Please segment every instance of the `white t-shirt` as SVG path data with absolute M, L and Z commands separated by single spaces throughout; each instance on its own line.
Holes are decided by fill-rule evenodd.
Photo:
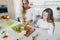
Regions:
M 47 22 L 47 21 L 42 20 L 44 19 L 39 19 L 37 23 L 37 26 L 43 29 L 47 29 L 49 35 L 52 35 L 53 34 L 53 30 L 54 28 L 52 24 Z
M 34 21 L 36 18 L 36 14 L 37 16 L 36 12 L 34 8 L 29 8 L 31 9 L 26 10 L 26 15 L 25 13 L 26 21 L 28 21 L 32 19 Z

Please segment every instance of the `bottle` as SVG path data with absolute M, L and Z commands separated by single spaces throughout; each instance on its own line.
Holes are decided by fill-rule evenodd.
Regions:
M 18 22 L 20 22 L 20 17 L 18 17 Z

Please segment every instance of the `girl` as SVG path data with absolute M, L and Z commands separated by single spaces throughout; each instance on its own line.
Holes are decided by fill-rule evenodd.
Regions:
M 47 30 L 49 32 L 47 33 L 51 35 L 52 34 L 53 34 L 55 26 L 53 15 L 53 13 L 52 9 L 48 8 L 46 8 L 42 13 L 42 18 L 38 20 L 37 25 L 39 27 L 44 30 Z

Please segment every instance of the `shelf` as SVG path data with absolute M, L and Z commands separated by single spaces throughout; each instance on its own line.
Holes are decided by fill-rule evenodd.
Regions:
M 56 6 L 59 6 L 60 5 L 60 1 L 46 1 L 45 0 L 44 5 Z

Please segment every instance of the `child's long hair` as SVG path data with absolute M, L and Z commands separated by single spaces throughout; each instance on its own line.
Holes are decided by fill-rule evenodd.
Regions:
M 52 25 L 55 26 L 53 14 L 53 10 L 49 8 L 46 8 L 42 13 L 42 20 L 43 18 L 43 12 L 47 12 L 48 14 L 47 22 L 54 24 Z

